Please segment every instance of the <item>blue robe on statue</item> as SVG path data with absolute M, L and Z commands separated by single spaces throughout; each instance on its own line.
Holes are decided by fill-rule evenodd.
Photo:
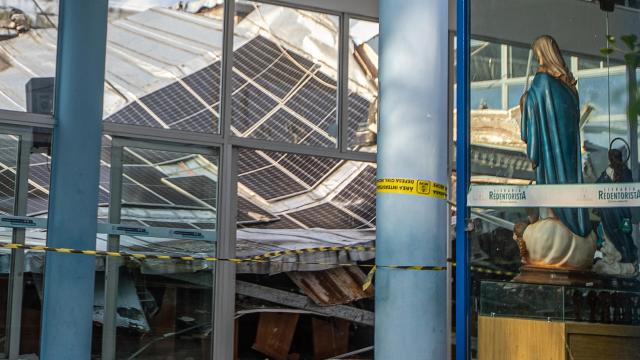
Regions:
M 535 76 L 524 103 L 522 112 L 521 137 L 527 144 L 527 156 L 532 161 L 536 174 L 536 184 L 575 184 L 583 182 L 579 124 L 580 118 L 578 93 L 562 81 L 544 72 L 539 72 Z M 587 209 L 571 208 L 553 208 L 554 213 L 565 226 L 573 233 L 582 237 L 586 236 L 592 231 Z

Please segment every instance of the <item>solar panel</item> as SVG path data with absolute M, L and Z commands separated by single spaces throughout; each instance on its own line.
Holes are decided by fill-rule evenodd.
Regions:
M 331 117 L 337 107 L 337 94 L 336 81 L 317 71 L 314 78 L 312 78 L 302 86 L 290 100 L 286 102 L 286 106 L 311 122 L 315 125 L 321 127 L 325 130 L 329 129 L 332 124 L 337 124 L 337 117 Z
M 302 142 L 309 134 L 313 129 L 295 117 L 290 113 L 283 109 L 279 109 L 276 113 L 271 116 L 255 130 L 250 133 L 249 137 L 264 139 L 271 141 L 298 143 Z
M 329 203 L 322 203 L 322 204 L 298 211 L 288 213 L 286 214 L 310 228 L 341 229 L 352 229 L 361 227 L 363 223 Z
M 150 149 L 127 147 L 123 153 L 123 164 L 127 165 L 132 164 L 132 165 L 139 164 L 159 164 L 175 162 L 188 157 L 192 157 L 192 154 L 167 151 L 162 151 Z
M 50 179 L 50 164 L 41 164 L 39 165 L 34 165 L 30 166 L 29 179 L 45 189 L 49 189 Z
M 219 103 L 220 99 L 220 62 L 216 62 L 208 66 L 185 77 L 183 81 L 210 106 Z
M 131 180 L 124 178 L 122 188 L 122 203 L 125 204 L 166 205 L 170 204 L 167 201 L 160 198 L 141 186 L 132 182 Z
M 271 162 L 260 155 L 256 151 L 248 149 L 240 149 L 238 156 L 238 174 L 241 175 L 247 172 L 266 167 L 271 165 Z
M 151 116 L 141 105 L 134 101 L 108 117 L 104 121 L 116 123 L 135 125 L 151 127 L 161 127 L 160 123 Z
M 355 139 L 355 135 L 356 131 L 360 126 L 368 124 L 369 110 L 370 102 L 364 98 L 360 96 L 355 94 L 351 94 L 348 98 L 348 139 Z
M 340 163 L 339 159 L 332 158 L 318 157 L 296 154 L 288 154 L 278 161 L 278 163 L 308 185 L 312 187 L 314 186 L 325 177 L 330 174 L 333 169 Z
M 140 101 L 146 105 L 151 111 L 168 125 L 184 120 L 202 111 L 211 112 L 205 109 L 205 105 L 195 97 L 179 82 L 174 82 L 141 98 Z
M 107 136 L 103 136 L 102 138 L 101 149 L 101 160 L 106 163 L 109 164 L 111 163 L 111 141 Z
M 268 96 L 251 84 L 248 84 L 235 91 L 232 97 L 232 125 L 239 131 L 243 133 L 261 119 L 278 104 L 275 100 Z
M 14 210 L 15 196 L 15 174 L 9 170 L 7 169 L 0 172 L 0 212 L 7 214 L 12 214 Z
M 336 142 L 335 143 L 335 139 L 330 139 L 326 136 L 315 131 L 311 131 L 301 142 L 301 144 L 311 146 L 325 147 L 330 146 L 335 146 Z
M 234 52 L 234 67 L 249 77 L 254 78 L 260 74 L 265 69 L 272 65 L 283 54 L 278 47 L 272 42 L 261 36 L 258 36 L 253 39 Z
M 166 178 L 165 181 L 169 182 L 182 190 L 187 192 L 196 198 L 215 208 L 216 207 L 217 189 L 217 182 L 206 176 L 187 176 L 185 177 L 178 177 Z
M 374 223 L 376 215 L 375 199 L 376 191 L 376 187 L 375 183 L 376 177 L 376 169 L 372 166 L 368 166 L 337 195 L 332 199 L 332 203 L 339 205 L 351 211 L 366 220 Z
M 254 228 L 269 229 L 298 229 L 302 227 L 290 219 L 283 215 L 274 221 L 266 223 L 255 224 L 247 225 L 246 227 Z
M 277 217 L 246 199 L 238 195 L 237 206 L 238 210 L 237 217 L 237 222 L 264 222 L 271 221 L 277 219 Z
M 307 190 L 307 188 L 303 186 L 274 166 L 271 166 L 251 173 L 240 175 L 239 177 L 239 181 L 263 198 L 269 200 L 294 195 L 303 191 Z
M 30 187 L 29 193 L 27 199 L 27 214 L 31 215 L 34 214 L 44 213 L 44 212 L 48 211 L 48 195 L 40 190 Z
M 176 205 L 187 206 L 202 206 L 190 198 L 169 187 L 167 184 L 163 183 L 161 179 L 165 177 L 163 173 L 150 166 L 124 166 L 123 170 L 125 174 L 154 193 L 163 198 Z
M 182 120 L 178 122 L 173 123 L 170 125 L 172 129 L 204 133 L 217 133 L 219 124 L 218 123 L 218 117 L 209 110 L 202 110 L 202 111 Z
M 6 167 L 15 167 L 17 162 L 18 152 L 18 140 L 10 136 L 4 135 L 0 135 L 0 163 Z

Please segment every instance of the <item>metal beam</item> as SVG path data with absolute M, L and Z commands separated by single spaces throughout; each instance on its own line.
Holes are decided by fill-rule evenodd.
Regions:
M 448 51 L 448 3 L 443 1 L 403 0 L 380 0 L 380 124 L 378 136 L 378 178 L 402 178 L 427 180 L 447 185 L 448 118 L 447 111 Z M 379 266 L 376 277 L 376 312 L 375 357 L 379 359 L 445 359 L 447 355 L 447 274 L 443 271 L 399 271 Z M 376 264 L 381 266 L 392 265 L 419 265 L 446 266 L 447 229 L 448 225 L 447 202 L 430 197 L 388 193 L 377 193 Z
M 105 292 L 102 337 L 102 360 L 114 360 L 116 357 L 117 308 L 118 288 L 120 268 L 123 263 L 123 259 L 116 257 L 106 257 L 106 267 L 104 275 Z M 122 182 L 122 175 L 123 147 L 118 145 L 112 140 L 111 155 L 110 178 L 110 190 L 109 211 L 108 218 L 110 223 L 115 224 L 119 224 L 121 220 Z M 116 252 L 120 251 L 120 235 L 109 234 L 107 240 L 107 250 Z
M 470 293 L 469 252 L 468 237 L 466 225 L 470 216 L 467 204 L 467 194 L 470 172 L 469 148 L 470 144 L 469 122 L 470 110 L 469 104 L 470 96 L 470 79 L 469 75 L 470 47 L 470 16 L 469 9 L 471 0 L 457 0 L 457 77 L 457 111 L 456 168 L 456 264 L 455 288 L 456 294 L 456 360 L 467 360 L 470 356 L 469 346 L 470 334 Z
M 343 13 L 373 20 L 377 19 L 379 14 L 379 9 L 378 0 L 351 0 L 347 1 L 341 0 L 324 0 L 320 2 L 317 0 L 257 0 L 260 2 L 299 8 L 305 10 L 329 13 L 337 15 L 338 14 Z
M 83 249 L 95 249 L 97 208 L 100 160 L 108 5 L 108 0 L 61 0 L 57 51 L 54 117 L 56 121 L 53 138 L 53 150 L 48 225 L 48 246 Z M 46 254 L 44 284 L 41 346 L 40 359 L 91 359 L 91 342 L 95 272 L 95 258 L 81 255 L 50 252 Z
M 236 281 L 236 290 L 237 294 L 251 297 L 283 305 L 305 310 L 324 315 L 343 319 L 357 323 L 370 326 L 374 326 L 374 313 L 369 311 L 345 305 L 323 306 L 316 305 L 306 296 L 251 283 L 242 281 Z

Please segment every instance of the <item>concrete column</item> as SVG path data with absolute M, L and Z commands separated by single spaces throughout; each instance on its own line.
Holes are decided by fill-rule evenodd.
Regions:
M 107 0 L 61 0 L 58 39 L 54 111 L 56 123 L 53 136 L 51 183 L 48 226 L 48 246 L 82 249 L 95 249 L 97 207 L 99 175 L 107 18 Z M 91 351 L 92 318 L 95 270 L 95 258 L 90 256 L 52 253 L 47 253 L 44 278 L 44 296 L 40 358 L 44 360 L 63 359 L 89 359 Z
M 380 0 L 380 124 L 378 150 L 378 178 L 404 178 L 435 181 L 447 185 L 447 157 L 448 145 L 447 118 L 448 30 L 448 0 Z M 446 271 L 413 271 L 378 268 L 376 278 L 375 359 L 445 359 L 447 355 L 447 300 Z M 380 193 L 377 197 L 377 265 L 446 265 L 447 219 L 447 205 L 443 200 L 422 196 Z

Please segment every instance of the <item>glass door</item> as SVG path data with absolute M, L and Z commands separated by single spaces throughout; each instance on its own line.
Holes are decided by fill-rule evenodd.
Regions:
M 99 209 L 99 232 L 107 233 L 98 235 L 98 248 L 137 254 L 183 256 L 197 258 L 189 261 L 169 259 L 138 259 L 114 257 L 107 258 L 104 278 L 98 277 L 96 284 L 96 296 L 104 295 L 102 354 L 104 359 L 124 358 L 149 359 L 170 357 L 177 358 L 206 359 L 211 357 L 214 263 L 201 258 L 215 256 L 217 220 L 219 153 L 217 149 L 137 141 L 113 138 L 111 148 L 109 209 Z

